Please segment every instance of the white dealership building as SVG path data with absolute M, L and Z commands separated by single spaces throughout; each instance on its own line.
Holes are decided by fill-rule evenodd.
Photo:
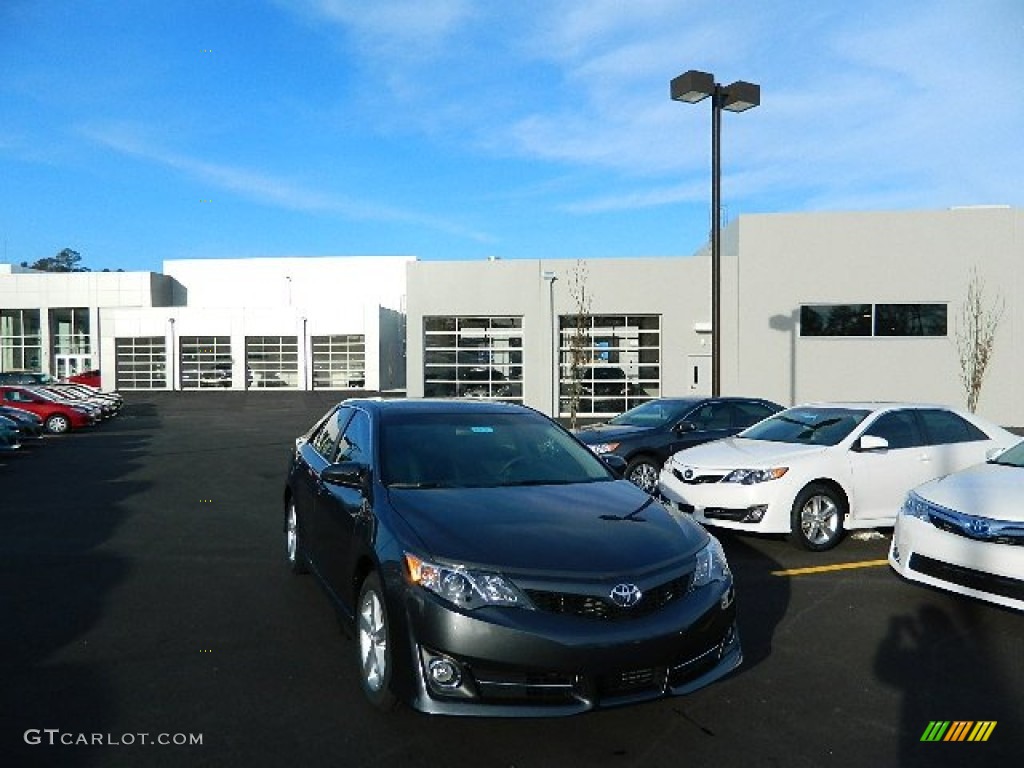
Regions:
M 516 260 L 421 261 L 405 256 L 193 259 L 166 261 L 162 273 L 39 273 L 0 264 L 0 370 L 27 368 L 63 375 L 73 369 L 101 368 L 104 387 L 123 389 L 287 388 L 384 391 L 405 389 L 409 395 L 474 396 L 523 402 L 548 413 L 566 413 L 573 385 L 572 360 L 581 372 L 579 408 L 588 415 L 609 414 L 647 398 L 709 393 L 711 364 L 710 259 L 706 249 L 692 256 L 627 259 L 602 254 L 583 261 L 560 259 L 556 253 Z M 763 396 L 787 404 L 817 400 L 918 400 L 956 405 L 964 403 L 959 340 L 969 285 L 981 286 L 984 310 L 999 316 L 992 361 L 977 411 L 1007 426 L 1024 426 L 1024 284 L 1024 211 L 1000 206 L 929 211 L 741 215 L 722 231 L 722 393 Z

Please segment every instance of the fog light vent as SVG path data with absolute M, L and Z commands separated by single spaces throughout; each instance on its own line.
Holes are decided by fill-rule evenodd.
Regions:
M 743 519 L 743 522 L 750 523 L 759 523 L 763 519 L 767 509 L 767 505 L 758 505 L 749 507 Z

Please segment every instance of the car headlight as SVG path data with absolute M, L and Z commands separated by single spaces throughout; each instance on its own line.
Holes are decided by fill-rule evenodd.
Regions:
M 614 452 L 619 447 L 620 443 L 616 442 L 610 442 L 608 443 L 604 443 L 594 444 L 589 446 L 592 452 L 598 455 L 601 455 Z
M 731 581 L 732 575 L 725 556 L 724 551 L 719 541 L 713 535 L 706 546 L 697 553 L 696 560 L 696 566 L 692 583 L 693 588 L 705 586 L 716 581 Z
M 900 512 L 903 516 L 916 518 L 925 521 L 929 520 L 931 505 L 914 492 L 910 492 L 905 499 Z
M 474 609 L 489 605 L 511 606 L 533 608 L 528 599 L 512 582 L 497 573 L 471 569 L 458 565 L 443 565 L 427 561 L 409 553 L 404 554 L 409 576 L 412 582 L 427 589 L 463 609 Z
M 767 469 L 737 469 L 732 471 L 723 478 L 722 482 L 743 484 L 750 485 L 769 481 L 781 478 L 787 473 L 789 467 L 776 467 Z

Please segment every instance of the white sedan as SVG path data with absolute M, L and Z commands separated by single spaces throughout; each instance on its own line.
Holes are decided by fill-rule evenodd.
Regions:
M 1024 540 L 1024 441 L 984 463 L 928 483 L 910 492 L 897 518 L 889 555 L 889 563 L 900 575 L 910 580 L 1024 611 Z
M 1020 440 L 1012 433 L 966 412 L 937 405 L 893 403 L 824 403 L 794 407 L 772 416 L 733 437 L 677 452 L 666 463 L 659 476 L 659 492 L 664 499 L 706 525 L 760 533 L 789 534 L 798 545 L 817 552 L 836 546 L 846 529 L 892 527 L 906 492 L 920 484 L 984 461 L 988 451 L 1009 447 Z

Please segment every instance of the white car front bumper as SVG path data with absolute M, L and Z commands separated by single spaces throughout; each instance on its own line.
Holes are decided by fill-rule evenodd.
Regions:
M 1024 611 L 1024 547 L 1007 544 L 982 541 L 941 529 L 922 519 L 901 514 L 897 519 L 889 554 L 889 562 L 893 569 L 906 579 L 1018 610 Z
M 788 533 L 791 529 L 791 514 L 795 491 L 785 477 L 756 484 L 725 483 L 709 479 L 725 476 L 729 470 L 718 471 L 702 469 L 698 478 L 685 478 L 669 461 L 663 469 L 659 477 L 658 491 L 678 511 L 692 514 L 697 521 L 709 526 L 761 533 Z

